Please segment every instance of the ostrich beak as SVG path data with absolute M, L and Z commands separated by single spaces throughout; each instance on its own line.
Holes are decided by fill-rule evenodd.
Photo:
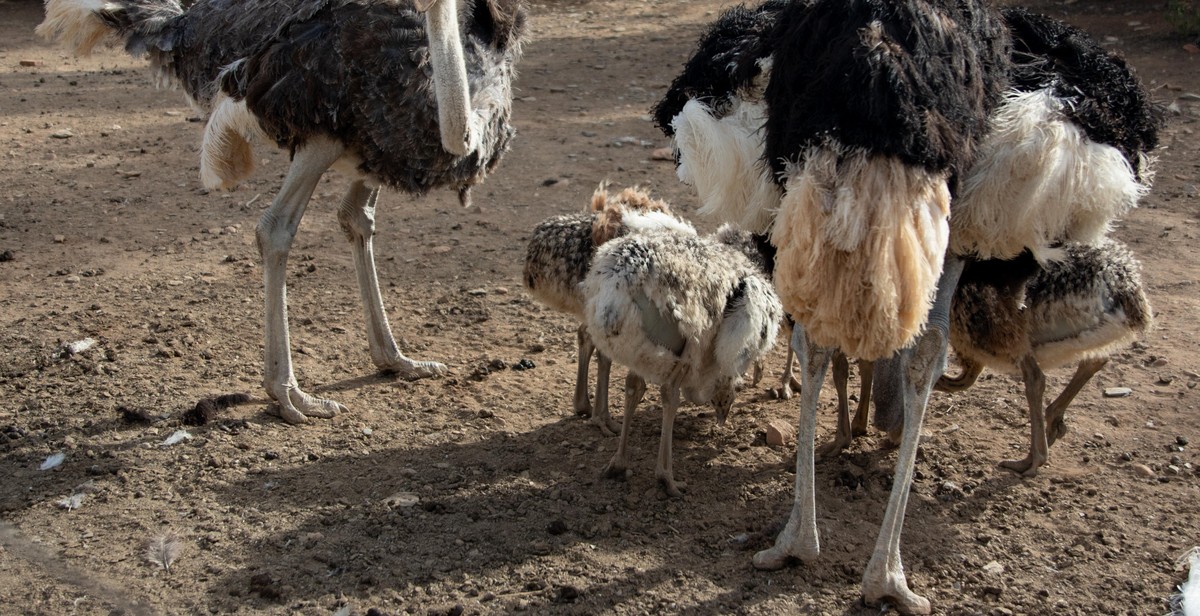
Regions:
M 457 15 L 457 0 L 414 0 L 418 10 L 426 14 L 426 30 L 429 42 L 429 52 L 434 84 L 442 146 L 448 153 L 463 157 L 470 152 L 474 143 L 470 123 L 470 95 Z

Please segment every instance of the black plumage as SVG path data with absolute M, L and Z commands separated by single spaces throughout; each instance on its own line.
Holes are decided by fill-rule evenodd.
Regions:
M 373 244 L 377 198 L 382 185 L 419 195 L 437 187 L 454 188 L 465 205 L 471 187 L 484 179 L 510 145 L 512 85 L 525 31 L 525 15 L 519 0 L 464 0 L 460 15 L 458 0 L 200 0 L 183 9 L 176 0 L 46 0 L 46 19 L 37 31 L 85 53 L 106 37 L 121 39 L 130 53 L 148 56 L 159 81 L 181 84 L 192 103 L 208 114 L 201 156 L 201 178 L 208 187 L 231 187 L 253 171 L 253 143 L 268 139 L 289 152 L 293 161 L 280 189 L 255 231 L 263 261 L 266 313 L 265 386 L 280 416 L 294 424 L 314 417 L 331 417 L 343 408 L 338 403 L 306 394 L 297 383 L 291 361 L 286 298 L 286 263 L 292 242 L 313 191 L 325 170 L 335 166 L 351 175 L 351 184 L 338 209 L 338 220 L 351 245 L 372 360 L 379 369 L 413 379 L 445 374 L 445 365 L 404 357 L 391 333 L 374 262 Z
M 789 0 L 770 0 L 754 7 L 739 5 L 726 10 L 702 35 L 693 54 L 676 77 L 662 99 L 651 109 L 655 124 L 668 136 L 674 135 L 672 120 L 680 113 L 687 102 L 694 99 L 702 101 L 720 115 L 731 96 L 741 89 L 747 87 L 760 72 L 757 60 L 764 58 L 761 42 L 761 38 L 774 27 L 776 17 L 780 10 L 789 5 Z
M 774 61 L 765 96 L 768 106 L 764 158 L 780 176 L 788 161 L 796 161 L 805 149 L 834 142 L 848 148 L 861 148 L 933 171 L 960 169 L 970 162 L 976 144 L 986 130 L 986 119 L 1004 87 L 1008 39 L 999 18 L 976 2 L 893 2 L 882 0 L 821 0 L 814 2 L 792 2 L 778 14 L 774 30 L 760 41 L 764 48 L 754 55 L 773 55 Z
M 1124 59 L 1117 53 L 1105 50 L 1086 32 L 1059 20 L 1018 7 L 1011 7 L 1001 10 L 1013 40 L 1011 80 L 1013 88 L 1023 92 L 1052 87 L 1056 97 L 1066 103 L 1062 112 L 1084 131 L 1091 140 L 1115 147 L 1123 154 L 1135 173 L 1141 173 L 1140 155 L 1156 148 L 1163 117 Z

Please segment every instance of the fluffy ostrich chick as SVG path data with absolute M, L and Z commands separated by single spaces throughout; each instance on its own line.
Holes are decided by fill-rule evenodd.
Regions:
M 597 379 L 594 408 L 588 396 L 588 375 L 591 357 L 595 348 L 583 322 L 584 299 L 580 284 L 587 274 L 597 248 L 608 240 L 631 233 L 668 229 L 679 233 L 695 235 L 695 230 L 690 224 L 672 215 L 666 202 L 653 198 L 638 187 L 627 188 L 614 196 L 609 194 L 604 184 L 594 192 L 586 212 L 552 217 L 542 222 L 535 228 L 528 245 L 523 276 L 525 287 L 534 299 L 553 309 L 576 317 L 581 322 L 577 334 L 578 349 L 577 374 L 573 404 L 575 414 L 589 416 L 605 435 L 613 436 L 618 428 L 610 415 L 608 403 L 608 385 L 611 362 L 603 353 L 597 354 Z
M 971 386 L 985 366 L 1023 376 L 1031 426 L 1031 447 L 1025 459 L 1003 461 L 1000 466 L 1031 477 L 1048 459 L 1048 447 L 1067 432 L 1064 411 L 1086 383 L 1106 364 L 1110 356 L 1150 328 L 1153 316 L 1142 286 L 1137 260 L 1125 246 L 1110 239 L 1093 246 L 1076 244 L 1067 246 L 1065 259 L 1039 266 L 1029 253 L 1010 261 L 989 260 L 967 264 L 952 301 L 950 339 L 964 370 L 958 377 L 941 376 L 936 387 L 942 391 L 961 391 Z M 1044 370 L 1076 362 L 1078 367 L 1064 390 L 1043 412 Z M 1035 269 L 1032 279 L 1026 274 Z
M 584 321 L 598 351 L 629 368 L 625 389 L 625 408 L 618 448 L 604 473 L 611 477 L 624 478 L 629 461 L 627 443 L 631 419 L 648 383 L 660 385 L 663 409 L 662 429 L 655 476 L 669 496 L 680 496 L 685 484 L 674 481 L 671 452 L 673 422 L 682 396 L 696 404 L 711 403 L 720 422 L 724 421 L 733 402 L 743 373 L 773 347 L 783 310 L 769 280 L 739 251 L 710 238 L 674 233 L 631 234 L 602 245 L 582 286 L 585 299 Z

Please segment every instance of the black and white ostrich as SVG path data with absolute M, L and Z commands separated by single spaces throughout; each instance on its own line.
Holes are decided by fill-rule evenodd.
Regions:
M 720 151 L 759 146 L 762 164 L 730 176 L 728 186 L 696 187 L 713 215 L 769 232 L 779 252 L 775 281 L 785 308 L 799 322 L 792 339 L 804 370 L 795 500 L 790 520 L 773 547 L 754 556 L 757 568 L 781 568 L 792 556 L 808 562 L 818 556 L 813 467 L 816 404 L 826 365 L 837 349 L 863 359 L 875 358 L 876 424 L 902 437 L 888 510 L 861 588 L 868 602 L 888 598 L 905 613 L 928 613 L 929 601 L 909 590 L 900 559 L 899 539 L 926 400 L 933 381 L 944 367 L 951 297 L 965 259 L 1007 258 L 1028 250 L 1042 259 L 1061 255 L 1053 247 L 1064 241 L 1097 242 L 1111 219 L 1133 206 L 1149 184 L 1144 154 L 1154 146 L 1156 123 L 1145 92 L 1119 58 L 1102 52 L 1081 32 L 1017 9 L 1000 14 L 975 1 L 796 0 L 745 10 L 775 21 L 769 28 L 727 12 L 713 27 L 655 112 L 658 123 L 675 136 L 681 179 L 713 178 Z M 763 124 L 744 123 L 729 112 L 760 104 Z M 772 180 L 782 189 L 776 202 L 757 198 Z M 721 74 L 708 88 L 705 71 Z M 1009 28 L 1019 40 L 1010 48 Z
M 528 243 L 523 273 L 524 284 L 530 295 L 542 304 L 575 317 L 580 321 L 577 337 L 577 375 L 572 407 L 577 415 L 588 415 L 606 436 L 616 435 L 618 428 L 610 415 L 608 397 L 611 360 L 602 353 L 597 353 L 597 380 L 594 406 L 589 400 L 587 384 L 590 360 L 595 348 L 583 322 L 584 296 L 580 286 L 588 272 L 597 249 L 607 241 L 628 234 L 664 229 L 695 236 L 695 230 L 690 224 L 674 216 L 666 202 L 652 197 L 639 187 L 627 188 L 613 196 L 603 183 L 593 194 L 586 212 L 551 217 L 536 226 Z
M 292 163 L 275 200 L 257 225 L 257 238 L 264 265 L 265 301 L 265 386 L 284 420 L 295 424 L 311 417 L 330 417 L 345 407 L 336 402 L 311 396 L 300 389 L 292 369 L 286 305 L 285 269 L 290 246 L 316 184 L 326 170 L 334 166 L 354 179 L 338 210 L 338 219 L 352 246 L 360 291 L 366 314 L 371 357 L 379 369 L 413 379 L 444 374 L 444 364 L 407 358 L 397 347 L 389 326 L 378 285 L 372 245 L 377 197 L 384 185 L 416 196 L 441 187 L 455 188 L 465 205 L 471 186 L 483 180 L 509 146 L 513 131 L 509 123 L 512 81 L 525 30 L 525 14 L 518 0 L 478 0 L 461 17 L 455 0 L 200 0 L 184 8 L 175 0 L 48 0 L 40 34 L 61 41 L 82 55 L 107 38 L 121 40 L 133 56 L 148 55 L 158 81 L 181 85 L 192 104 L 208 114 L 201 156 L 201 176 L 206 187 L 231 187 L 253 170 L 252 143 L 268 140 L 291 153 Z
M 630 369 L 625 384 L 625 408 L 618 449 L 604 471 L 609 477 L 624 478 L 629 464 L 627 441 L 632 418 L 649 382 L 661 386 L 663 412 L 661 437 L 655 476 L 667 494 L 678 497 L 686 485 L 674 479 L 671 450 L 674 418 L 682 397 L 695 404 L 710 403 L 715 409 L 718 421 L 723 423 L 733 403 L 744 372 L 773 348 L 783 310 L 767 276 L 738 249 L 711 237 L 668 231 L 629 234 L 600 246 L 581 288 L 585 299 L 584 322 L 598 351 Z
M 1142 286 L 1139 263 L 1125 246 L 1111 239 L 1093 245 L 1067 244 L 1062 258 L 1039 265 L 1028 251 L 1014 260 L 981 260 L 967 263 L 952 301 L 950 339 L 963 370 L 956 378 L 944 374 L 936 383 L 937 390 L 955 392 L 970 387 L 985 367 L 1022 375 L 1025 387 L 1031 431 L 1029 454 L 1023 459 L 1001 461 L 1000 466 L 1033 477 L 1048 458 L 1048 447 L 1067 432 L 1064 416 L 1066 407 L 1115 352 L 1129 344 L 1152 325 L 1152 312 Z M 1043 410 L 1046 370 L 1077 361 L 1077 369 L 1062 393 Z

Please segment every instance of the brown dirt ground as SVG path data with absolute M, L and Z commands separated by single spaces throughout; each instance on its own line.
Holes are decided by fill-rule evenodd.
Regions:
M 530 301 L 521 290 L 520 269 L 528 233 L 542 218 L 581 209 L 598 181 L 643 184 L 691 214 L 696 200 L 668 163 L 650 160 L 650 150 L 667 144 L 645 115 L 690 51 L 698 32 L 727 2 L 598 0 L 531 5 L 534 39 L 526 48 L 515 111 L 520 141 L 465 212 L 449 192 L 418 200 L 390 194 L 381 208 L 377 254 L 392 324 L 409 355 L 442 360 L 453 368 L 450 377 L 410 383 L 375 374 L 366 350 L 350 255 L 331 211 L 346 183 L 332 172 L 321 186 L 294 246 L 289 272 L 293 343 L 301 384 L 347 404 L 348 413 L 299 427 L 278 422 L 260 399 L 231 409 L 175 447 L 160 444 L 181 425 L 181 414 L 207 395 L 261 392 L 261 281 L 252 229 L 284 171 L 285 154 L 260 150 L 264 168 L 234 193 L 205 192 L 198 181 L 199 126 L 177 92 L 154 90 L 142 64 L 110 49 L 78 60 L 34 38 L 40 3 L 0 1 L 0 254 L 0 354 L 0 516 L 13 527 L 0 529 L 0 614 L 108 613 L 123 600 L 151 604 L 150 613 L 508 613 L 877 613 L 859 602 L 858 586 L 882 517 L 895 456 L 875 434 L 817 468 L 819 525 L 825 550 L 817 563 L 765 574 L 750 567 L 752 551 L 768 546 L 792 502 L 793 449 L 766 446 L 763 427 L 772 418 L 795 422 L 797 405 L 767 396 L 783 360 L 777 349 L 769 382 L 745 393 L 723 429 L 702 409 L 687 409 L 677 421 L 675 468 L 690 487 L 683 500 L 664 500 L 653 482 L 658 402 L 652 394 L 632 436 L 635 474 L 625 483 L 598 477 L 616 444 L 569 411 L 574 359 L 574 324 Z M 1163 136 L 1157 185 L 1149 199 L 1114 231 L 1142 258 L 1158 329 L 1098 374 L 1069 412 L 1071 430 L 1038 478 L 1024 480 L 996 467 L 998 459 L 1023 455 L 1028 439 L 1022 386 L 1012 376 L 990 375 L 965 394 L 933 396 L 902 548 L 911 583 L 944 614 L 1161 614 L 1182 574 L 1174 561 L 1200 539 L 1197 391 L 1197 204 L 1200 61 L 1164 23 L 1160 2 L 1070 0 L 1042 4 L 1123 51 L 1162 104 L 1177 104 Z M 182 550 L 169 572 L 146 560 L 148 540 L 176 534 Z M 831 437 L 833 397 L 825 392 L 819 440 Z M 60 345 L 89 337 L 99 342 L 84 353 L 63 357 Z M 123 422 L 121 408 L 164 417 L 151 425 Z M 75 511 L 56 504 L 86 482 L 87 493 Z M 536 363 L 531 371 L 481 369 L 523 359 Z M 1132 387 L 1129 398 L 1105 399 L 1103 387 Z M 57 470 L 38 468 L 55 451 L 67 454 Z M 1051 393 L 1065 385 L 1068 369 L 1050 377 Z

